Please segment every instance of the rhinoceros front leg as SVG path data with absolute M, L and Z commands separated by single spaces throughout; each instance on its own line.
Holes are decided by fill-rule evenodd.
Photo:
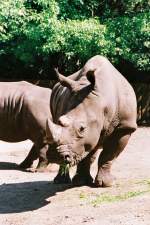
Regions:
M 33 166 L 33 161 L 37 159 L 39 156 L 39 152 L 36 146 L 34 145 L 33 145 L 30 151 L 25 159 L 19 166 L 21 169 L 25 169 L 30 168 Z
M 93 150 L 84 158 L 82 160 L 77 166 L 77 170 L 75 175 L 72 180 L 72 182 L 75 186 L 88 185 L 92 185 L 93 183 L 93 179 L 90 173 L 90 169 L 91 165 L 94 161 L 96 159 L 97 153 L 98 153 L 97 148 Z
M 31 172 L 43 172 L 45 171 L 48 164 L 47 154 L 48 148 L 49 146 L 44 144 L 44 145 L 39 146 L 34 144 L 29 153 L 23 162 L 20 165 L 19 164 L 20 168 L 25 169 Z M 33 163 L 35 159 L 36 161 L 39 157 L 39 161 L 37 167 L 38 168 L 33 168 Z
M 112 186 L 114 179 L 114 178 L 111 174 L 111 168 L 113 160 L 118 157 L 118 156 L 123 150 L 127 144 L 132 132 L 130 129 L 127 130 L 119 129 L 115 131 L 104 141 L 103 146 L 103 150 L 100 155 L 99 157 L 98 164 L 98 172 L 95 179 L 95 185 L 98 187 L 107 187 Z
M 66 167 L 65 169 L 64 165 L 60 165 L 58 173 L 54 179 L 54 183 L 57 184 L 67 184 L 71 183 L 71 180 L 69 172 L 69 168 Z

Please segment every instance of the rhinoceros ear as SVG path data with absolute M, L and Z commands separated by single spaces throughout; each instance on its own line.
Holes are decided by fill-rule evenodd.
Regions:
M 76 89 L 77 83 L 76 81 L 69 79 L 71 78 L 66 77 L 59 73 L 58 68 L 55 68 L 55 71 L 58 79 L 62 86 L 67 87 L 68 88 L 72 91 Z
M 86 74 L 86 76 L 88 80 L 91 84 L 93 89 L 95 88 L 95 70 L 89 70 Z

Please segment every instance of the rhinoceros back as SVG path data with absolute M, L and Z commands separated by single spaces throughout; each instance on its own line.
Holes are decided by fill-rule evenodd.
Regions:
M 21 81 L 23 82 L 1 82 L 0 85 L 0 139 L 5 141 L 16 142 L 26 140 L 26 139 L 34 139 L 34 137 L 32 138 L 32 134 L 30 136 L 30 131 L 34 131 L 33 129 L 35 126 L 35 133 L 33 136 L 35 136 L 38 128 L 42 127 L 44 122 L 45 122 L 47 117 L 50 116 L 50 95 L 49 91 L 45 92 L 44 88 L 38 87 L 27 82 Z M 43 102 L 46 102 L 46 106 L 43 106 Z M 40 95 L 41 97 L 41 106 L 40 103 Z

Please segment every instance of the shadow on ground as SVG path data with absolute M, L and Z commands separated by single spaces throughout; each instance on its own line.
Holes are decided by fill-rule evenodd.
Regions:
M 15 170 L 13 169 L 17 170 L 21 170 L 19 167 L 19 165 L 15 163 L 9 162 L 0 162 L 0 170 Z
M 46 199 L 55 195 L 56 195 L 57 192 L 61 192 L 66 190 L 67 189 L 71 188 L 71 185 L 63 185 L 53 184 L 52 182 L 44 181 L 38 181 L 34 182 L 16 183 L 4 184 L 0 185 L 0 214 L 13 213 L 18 213 L 30 211 L 38 209 L 50 203 L 51 202 L 46 200 Z

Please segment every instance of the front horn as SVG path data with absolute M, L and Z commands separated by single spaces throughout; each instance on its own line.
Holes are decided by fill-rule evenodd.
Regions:
M 58 142 L 59 141 L 62 130 L 62 127 L 58 125 L 53 123 L 50 119 L 47 119 L 46 124 L 46 139 L 48 143 L 52 143 L 54 140 L 54 142 Z

